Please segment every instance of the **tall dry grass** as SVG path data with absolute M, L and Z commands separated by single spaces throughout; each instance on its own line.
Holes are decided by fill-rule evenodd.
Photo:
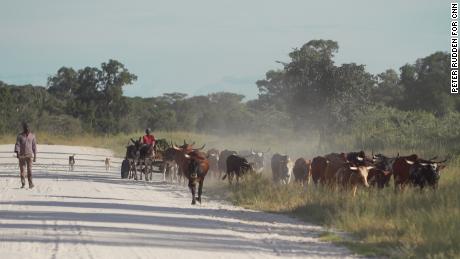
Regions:
M 206 148 L 230 149 L 236 151 L 254 149 L 264 151 L 270 150 L 274 152 L 290 153 L 293 149 L 297 151 L 293 153 L 297 156 L 311 156 L 317 151 L 312 147 L 317 146 L 315 136 L 300 136 L 296 138 L 289 136 L 275 136 L 267 134 L 251 134 L 235 136 L 227 135 L 222 136 L 180 131 L 173 132 L 159 131 L 153 133 L 157 139 L 165 139 L 174 143 L 181 145 L 185 139 L 188 143 L 195 142 L 196 148 L 206 143 Z M 145 134 L 143 132 L 139 132 L 127 134 L 122 133 L 113 135 L 93 135 L 87 134 L 67 136 L 50 134 L 45 132 L 36 132 L 37 144 L 54 144 L 78 146 L 88 146 L 108 148 L 114 151 L 117 155 L 121 156 L 125 153 L 127 144 L 131 138 L 136 139 Z M 14 144 L 16 137 L 15 135 L 0 135 L 0 144 Z
M 339 243 L 343 243 L 356 251 L 369 255 L 385 255 L 393 257 L 410 258 L 460 258 L 460 181 L 459 174 L 460 164 L 458 160 L 450 163 L 449 167 L 443 171 L 438 191 L 427 190 L 409 189 L 403 193 L 395 194 L 392 187 L 380 191 L 373 189 L 366 190 L 361 189 L 356 197 L 352 197 L 350 193 L 330 190 L 326 188 L 309 185 L 306 189 L 294 184 L 286 185 L 275 185 L 265 176 L 249 176 L 237 187 L 228 187 L 231 194 L 231 198 L 234 203 L 241 206 L 265 211 L 287 213 L 306 220 L 351 233 L 354 239 L 339 239 Z

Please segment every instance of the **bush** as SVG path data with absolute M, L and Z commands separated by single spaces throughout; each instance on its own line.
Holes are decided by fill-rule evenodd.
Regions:
M 36 131 L 46 132 L 52 135 L 73 135 L 82 134 L 83 132 L 80 120 L 67 115 L 51 115 L 44 113 L 39 120 L 34 123 L 36 125 L 35 128 Z
M 338 147 L 343 150 L 359 149 L 368 150 L 387 150 L 395 155 L 402 150 L 413 152 L 418 151 L 422 156 L 440 155 L 450 153 L 459 153 L 460 147 L 460 113 L 454 112 L 438 118 L 431 113 L 419 111 L 401 111 L 396 109 L 383 106 L 375 106 L 366 110 L 366 112 L 357 117 L 353 124 L 350 126 L 348 131 L 340 132 L 333 138 L 332 147 Z

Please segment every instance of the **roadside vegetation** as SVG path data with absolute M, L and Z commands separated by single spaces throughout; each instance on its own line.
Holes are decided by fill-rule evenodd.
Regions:
M 379 256 L 384 255 L 394 257 L 409 258 L 457 258 L 460 254 L 460 195 L 458 191 L 460 187 L 460 181 L 458 177 L 460 165 L 456 160 L 444 171 L 437 191 L 409 189 L 401 194 L 395 194 L 392 186 L 381 191 L 373 190 L 360 190 L 358 195 L 353 198 L 349 193 L 329 190 L 325 188 L 309 185 L 306 189 L 294 184 L 284 186 L 275 185 L 265 176 L 250 176 L 236 188 L 231 188 L 231 199 L 234 204 L 253 209 L 279 213 L 286 213 L 307 221 L 315 222 L 327 227 L 335 229 L 323 236 L 324 240 L 336 242 L 344 245 L 361 254 Z M 345 237 L 335 234 L 336 230 L 342 231 L 352 234 Z

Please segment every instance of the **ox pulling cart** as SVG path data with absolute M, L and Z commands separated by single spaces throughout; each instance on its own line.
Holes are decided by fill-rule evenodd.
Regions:
M 151 181 L 153 177 L 153 173 L 159 173 L 163 174 L 163 180 L 167 179 L 166 178 L 166 168 L 163 157 L 164 152 L 169 146 L 165 139 L 160 139 L 156 141 L 154 146 L 150 145 L 142 145 L 140 140 L 135 140 L 131 139 L 132 144 L 131 142 L 127 147 L 126 157 L 124 163 L 123 161 L 124 167 L 122 164 L 122 178 L 135 179 L 133 180 L 143 179 L 143 174 L 146 181 Z

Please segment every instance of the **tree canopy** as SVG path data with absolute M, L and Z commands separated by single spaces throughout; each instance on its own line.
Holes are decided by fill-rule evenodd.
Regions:
M 427 112 L 436 117 L 451 116 L 451 112 L 460 112 L 460 98 L 449 93 L 449 55 L 444 52 L 437 52 L 401 67 L 398 71 L 390 69 L 376 75 L 369 73 L 364 65 L 354 63 L 336 64 L 333 57 L 339 52 L 339 44 L 331 40 L 312 40 L 290 52 L 287 61 L 277 61 L 282 67 L 267 72 L 264 78 L 255 82 L 259 90 L 258 99 L 246 101 L 243 95 L 226 92 L 221 92 L 198 96 L 189 96 L 183 93 L 174 92 L 147 98 L 123 96 L 123 89 L 137 81 L 137 76 L 129 71 L 121 62 L 114 60 L 102 63 L 100 67 L 86 67 L 78 69 L 64 66 L 48 79 L 47 87 L 21 86 L 11 86 L 0 81 L 0 132 L 15 132 L 22 120 L 30 121 L 37 129 L 59 133 L 76 133 L 81 132 L 104 133 L 131 132 L 150 127 L 156 130 L 177 130 L 207 132 L 219 134 L 269 131 L 273 132 L 310 130 L 318 132 L 323 137 L 334 132 L 355 129 L 368 111 L 385 110 L 398 110 L 410 112 Z

